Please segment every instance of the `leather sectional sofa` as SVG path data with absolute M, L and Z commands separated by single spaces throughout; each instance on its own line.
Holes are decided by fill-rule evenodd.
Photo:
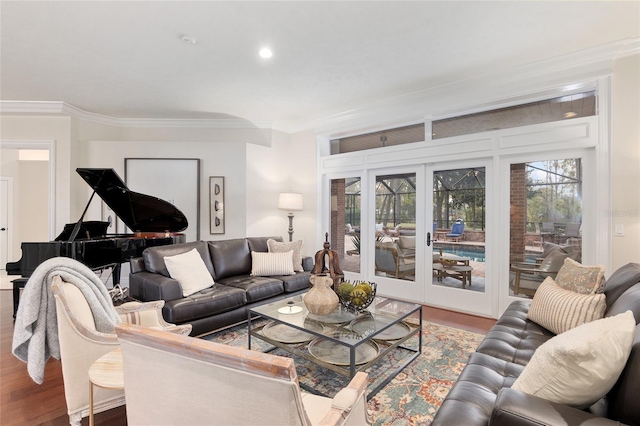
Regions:
M 143 256 L 130 261 L 129 289 L 131 297 L 141 301 L 164 300 L 163 315 L 166 321 L 175 324 L 192 324 L 191 336 L 197 336 L 247 320 L 249 309 L 256 305 L 281 299 L 305 292 L 310 285 L 309 279 L 313 264 L 313 258 L 303 257 L 303 272 L 297 272 L 293 275 L 264 277 L 250 275 L 252 268 L 252 251 L 261 252 L 268 252 L 267 240 L 272 239 L 282 242 L 282 237 L 257 237 L 216 241 L 203 241 L 148 248 L 143 252 Z M 171 278 L 164 261 L 164 257 L 185 253 L 196 248 L 215 282 L 213 286 L 184 297 L 180 283 Z
M 514 301 L 490 331 L 474 353 L 436 414 L 432 426 L 447 425 L 511 425 L 606 425 L 623 424 L 640 425 L 640 324 L 640 272 L 640 263 L 630 263 L 617 270 L 607 279 L 605 288 L 606 304 L 605 318 L 631 310 L 636 319 L 636 329 L 632 350 L 625 367 L 617 382 L 605 397 L 587 409 L 581 410 L 565 405 L 551 402 L 511 388 L 535 352 L 537 348 L 554 336 L 552 332 L 526 318 L 532 301 Z

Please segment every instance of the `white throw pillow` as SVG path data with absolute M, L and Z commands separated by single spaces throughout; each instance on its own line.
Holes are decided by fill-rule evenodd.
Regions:
M 268 239 L 267 242 L 268 251 L 271 253 L 282 253 L 290 251 L 293 251 L 292 260 L 294 271 L 300 272 L 304 271 L 302 263 L 302 256 L 301 251 L 303 244 L 303 240 L 299 240 L 290 242 L 279 242 L 272 239 Z
M 582 294 L 561 288 L 551 277 L 547 277 L 535 292 L 527 317 L 531 320 L 553 332 L 559 334 L 585 323 L 600 319 L 604 316 L 606 301 L 604 294 Z
M 190 251 L 178 255 L 172 256 L 164 257 L 164 261 L 171 278 L 176 279 L 182 287 L 183 297 L 185 297 L 214 285 L 214 281 L 198 251 L 195 248 Z
M 294 275 L 295 273 L 292 260 L 293 255 L 293 251 L 291 250 L 283 253 L 268 253 L 252 251 L 252 266 L 251 275 L 254 276 Z
M 625 366 L 631 351 L 635 333 L 636 323 L 631 310 L 624 313 L 584 324 L 554 337 L 543 344 L 536 350 L 531 359 L 512 387 L 528 394 L 537 396 L 550 401 L 582 408 L 589 406 L 607 394 L 614 385 Z

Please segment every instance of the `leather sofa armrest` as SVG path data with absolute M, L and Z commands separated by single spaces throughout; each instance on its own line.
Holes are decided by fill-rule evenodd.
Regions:
M 141 272 L 146 270 L 145 267 L 144 260 L 141 256 L 137 258 L 131 258 L 130 261 L 130 273 L 136 273 Z
M 490 426 L 558 425 L 559 424 L 570 426 L 621 425 L 621 423 L 586 412 L 569 406 L 548 401 L 511 388 L 504 388 L 499 391 L 489 423 Z
M 144 271 L 129 275 L 129 285 L 131 297 L 144 302 L 159 300 L 169 301 L 183 298 L 182 291 L 182 287 L 177 280 L 157 274 Z
M 307 256 L 303 256 L 302 259 L 303 270 L 306 271 L 310 271 L 313 269 L 314 265 L 314 258 L 312 257 Z

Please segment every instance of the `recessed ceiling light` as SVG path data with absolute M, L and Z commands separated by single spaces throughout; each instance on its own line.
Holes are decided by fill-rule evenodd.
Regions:
M 189 44 L 194 45 L 198 42 L 197 41 L 194 37 L 188 36 L 184 36 L 183 35 L 182 40 L 185 44 Z
M 577 116 L 578 114 L 575 112 L 567 112 L 563 114 L 564 118 L 573 118 Z
M 272 53 L 271 49 L 264 47 L 266 48 L 262 48 L 259 52 L 259 55 L 263 58 L 271 58 L 273 55 L 273 51 Z

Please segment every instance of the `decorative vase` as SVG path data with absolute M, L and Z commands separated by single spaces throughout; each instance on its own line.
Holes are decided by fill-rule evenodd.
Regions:
M 321 315 L 327 315 L 335 310 L 339 303 L 339 299 L 337 295 L 332 289 L 333 281 L 331 277 L 326 274 L 318 274 L 316 275 L 311 275 L 310 278 L 312 285 L 311 289 L 304 295 L 303 299 L 307 308 L 312 314 Z

